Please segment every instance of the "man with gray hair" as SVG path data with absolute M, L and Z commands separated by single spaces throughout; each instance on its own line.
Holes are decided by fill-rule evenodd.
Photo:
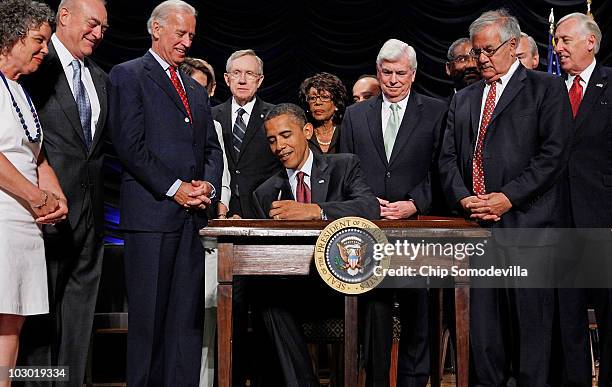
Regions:
M 125 243 L 124 252 L 126 285 L 129 305 L 129 320 L 127 362 L 127 385 L 132 386 L 198 386 L 202 340 L 204 252 L 197 233 L 207 222 L 205 210 L 221 190 L 222 154 L 211 116 L 207 92 L 196 81 L 179 70 L 195 35 L 196 10 L 182 0 L 166 0 L 154 9 L 147 23 L 153 46 L 144 56 L 115 66 L 109 76 L 109 130 L 119 159 L 124 166 L 121 189 L 121 228 L 124 232 Z
M 340 152 L 357 154 L 362 163 L 362 170 L 370 187 L 377 197 L 383 219 L 406 219 L 418 214 L 426 213 L 430 208 L 432 199 L 431 186 L 432 169 L 446 110 L 446 103 L 417 93 L 412 88 L 417 68 L 416 53 L 412 47 L 398 39 L 390 39 L 381 47 L 376 61 L 377 75 L 382 91 L 382 95 L 348 107 L 342 122 Z M 414 289 L 399 291 L 402 326 L 398 371 L 398 386 L 426 386 L 429 374 L 429 356 L 427 319 L 427 289 Z M 366 298 L 366 319 L 368 324 L 366 341 L 367 355 L 367 386 L 388 386 L 392 335 L 392 317 L 393 295 L 383 289 L 371 292 Z
M 481 77 L 476 65 L 476 60 L 470 53 L 472 46 L 469 38 L 459 38 L 452 43 L 447 52 L 447 61 L 445 65 L 446 73 L 449 76 L 453 82 L 454 90 L 450 98 L 459 90 L 479 80 Z
M 107 14 L 104 0 L 62 0 L 59 5 L 56 17 L 57 26 L 49 44 L 49 53 L 39 71 L 23 80 L 37 108 L 44 133 L 44 150 L 50 164 L 55 170 L 70 207 L 67 221 L 43 227 L 49 285 L 50 314 L 26 320 L 22 337 L 19 365 L 35 366 L 70 366 L 70 386 L 81 386 L 83 382 L 102 265 L 104 228 L 103 177 L 104 142 L 107 117 L 106 75 L 90 57 L 103 38 L 108 27 Z M 44 382 L 28 381 L 27 385 L 38 385 Z
M 545 73 L 526 70 L 516 58 L 516 49 L 521 32 L 517 20 L 503 9 L 484 13 L 469 26 L 472 51 L 484 79 L 469 86 L 457 93 L 451 104 L 439 162 L 439 168 L 443 188 L 450 205 L 496 232 L 487 250 L 504 258 L 533 263 L 541 263 L 541 267 L 531 266 L 533 277 L 548 269 L 549 258 L 554 255 L 555 235 L 512 232 L 501 233 L 498 229 L 543 228 L 565 227 L 569 224 L 566 184 L 564 175 L 571 137 L 571 116 L 569 103 L 549 96 L 564 96 L 567 92 L 561 78 Z M 554 293 L 552 289 L 526 288 L 503 289 L 473 288 L 471 293 L 470 340 L 474 366 L 474 382 L 476 386 L 501 386 L 514 377 L 519 386 L 544 386 L 547 382 L 551 346 Z
M 539 56 L 537 44 L 533 38 L 525 33 L 521 32 L 519 43 L 516 50 L 516 55 L 519 60 L 527 69 L 531 69 L 535 70 L 539 65 Z
M 275 173 L 282 168 L 278 161 L 270 152 L 263 125 L 263 119 L 273 105 L 265 102 L 255 94 L 264 80 L 263 67 L 263 62 L 252 49 L 238 50 L 231 54 L 227 61 L 224 77 L 226 83 L 230 89 L 232 97 L 222 104 L 216 106 L 212 109 L 213 119 L 221 123 L 226 152 L 231 178 L 231 197 L 229 203 L 229 209 L 223 215 L 247 218 L 254 218 L 252 195 L 253 190 Z
M 609 156 L 612 152 L 612 123 L 610 119 L 612 111 L 612 87 L 610 83 L 612 79 L 612 68 L 601 65 L 595 58 L 600 48 L 602 33 L 596 22 L 589 16 L 579 13 L 572 13 L 560 19 L 557 24 L 555 33 L 556 51 L 559 56 L 560 66 L 566 74 L 566 87 L 569 92 L 569 98 L 574 116 L 574 137 L 572 149 L 569 159 L 569 180 L 573 226 L 579 228 L 612 228 L 612 161 Z M 600 359 L 599 386 L 612 386 L 612 292 L 609 288 L 592 289 L 599 332 Z M 598 257 L 605 258 L 598 270 L 610 274 L 609 258 L 612 254 L 612 246 L 604 241 L 596 244 L 589 240 L 585 240 L 577 255 L 591 262 Z M 593 245 L 598 245 L 598 251 L 593 251 Z

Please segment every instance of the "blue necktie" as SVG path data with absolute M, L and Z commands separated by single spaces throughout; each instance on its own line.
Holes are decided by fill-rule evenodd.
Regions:
M 237 110 L 237 115 L 236 120 L 234 124 L 232 133 L 233 133 L 232 140 L 233 148 L 237 157 L 240 153 L 243 139 L 246 132 L 246 125 L 241 116 L 246 112 L 242 107 Z
M 77 106 L 87 149 L 89 151 L 92 144 L 91 122 L 92 116 L 90 101 L 81 78 L 81 69 L 80 62 L 76 59 L 71 62 L 73 70 L 73 78 L 72 80 L 75 99 Z

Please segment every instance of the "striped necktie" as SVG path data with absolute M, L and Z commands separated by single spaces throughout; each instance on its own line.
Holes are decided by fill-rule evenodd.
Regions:
M 236 120 L 234 124 L 232 134 L 233 134 L 232 139 L 232 143 L 236 156 L 239 156 L 242 145 L 243 139 L 245 135 L 246 131 L 246 127 L 245 123 L 242 118 L 242 116 L 246 111 L 242 107 L 237 110 L 237 115 Z

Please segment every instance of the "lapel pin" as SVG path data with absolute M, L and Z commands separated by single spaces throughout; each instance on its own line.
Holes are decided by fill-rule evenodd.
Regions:
M 317 182 L 320 184 L 324 183 L 324 180 L 322 179 Z
M 599 83 L 595 85 L 597 86 L 595 87 L 599 87 L 602 88 L 603 87 L 603 83 Z
M 264 115 L 262 114 L 261 113 L 260 118 L 264 118 Z

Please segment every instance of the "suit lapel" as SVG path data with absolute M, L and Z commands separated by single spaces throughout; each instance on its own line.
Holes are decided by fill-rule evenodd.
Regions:
M 187 117 L 187 113 L 183 104 L 169 77 L 165 72 L 157 61 L 150 52 L 147 52 L 143 58 L 144 66 L 147 71 L 147 74 L 165 93 L 174 103 L 179 110 Z
M 500 98 L 494 109 L 488 128 L 493 128 L 491 125 L 495 120 L 505 109 L 513 100 L 517 95 L 524 87 L 524 82 L 523 82 L 526 77 L 526 70 L 520 63 L 515 72 L 510 79 L 507 84 L 504 88 L 503 93 Z
M 328 168 L 328 164 L 324 157 L 313 152 L 314 157 L 310 180 L 311 190 L 311 203 L 319 203 L 326 202 L 329 184 L 329 178 L 330 174 Z
M 388 163 L 384 147 L 384 141 L 382 133 L 382 120 L 381 115 L 383 96 L 378 96 L 380 97 L 374 98 L 370 101 L 363 103 L 369 103 L 370 106 L 366 115 L 367 119 L 367 123 L 374 146 L 385 165 L 389 164 Z
M 76 102 L 73 95 L 60 60 L 52 43 L 49 43 L 49 60 L 52 61 L 56 67 L 59 74 L 55 88 L 57 101 L 77 135 L 81 139 L 84 151 L 86 152 L 85 138 L 81 124 Z
M 484 81 L 480 81 L 477 87 L 474 88 L 469 96 L 470 106 L 471 126 L 472 134 L 472 138 L 473 142 L 475 141 L 479 128 L 480 115 L 482 106 L 482 101 L 485 85 Z
M 420 120 L 422 111 L 422 101 L 417 93 L 411 92 L 406 106 L 406 110 L 403 116 L 394 144 L 389 163 L 390 166 L 402 151 L 410 136 L 416 127 Z
M 280 192 L 280 200 L 295 200 L 289 182 L 286 170 L 285 168 L 282 168 L 275 176 L 273 197 L 272 202 L 278 199 Z M 271 208 L 271 202 L 270 205 Z
M 606 89 L 608 80 L 606 74 L 601 69 L 599 63 L 595 68 L 592 74 L 583 99 L 577 112 L 575 125 L 576 135 L 579 135 L 580 131 L 579 130 L 581 126 L 585 121 L 586 118 L 595 107 L 601 96 Z
M 90 152 L 93 151 L 102 137 L 102 133 L 103 133 L 106 122 L 107 108 L 107 99 L 106 82 L 102 72 L 98 69 L 92 66 L 88 66 L 93 81 L 97 96 L 100 106 L 100 115 L 97 122 L 96 126 L 93 140 Z M 89 62 L 89 61 L 86 57 L 86 61 Z
M 226 152 L 226 157 L 229 157 L 232 161 L 235 166 L 237 162 L 235 153 L 233 149 L 232 138 L 232 132 L 233 124 L 231 119 L 232 115 L 231 106 L 232 108 L 232 98 L 230 97 L 226 102 L 221 105 L 221 114 L 220 121 L 222 128 L 222 132 L 224 140 L 225 145 L 229 152 Z
M 261 100 L 258 98 L 256 98 L 246 130 L 245 135 L 243 139 L 241 151 L 239 155 L 239 159 L 248 145 L 248 144 L 253 138 L 257 131 L 263 123 L 263 115 L 261 111 Z

